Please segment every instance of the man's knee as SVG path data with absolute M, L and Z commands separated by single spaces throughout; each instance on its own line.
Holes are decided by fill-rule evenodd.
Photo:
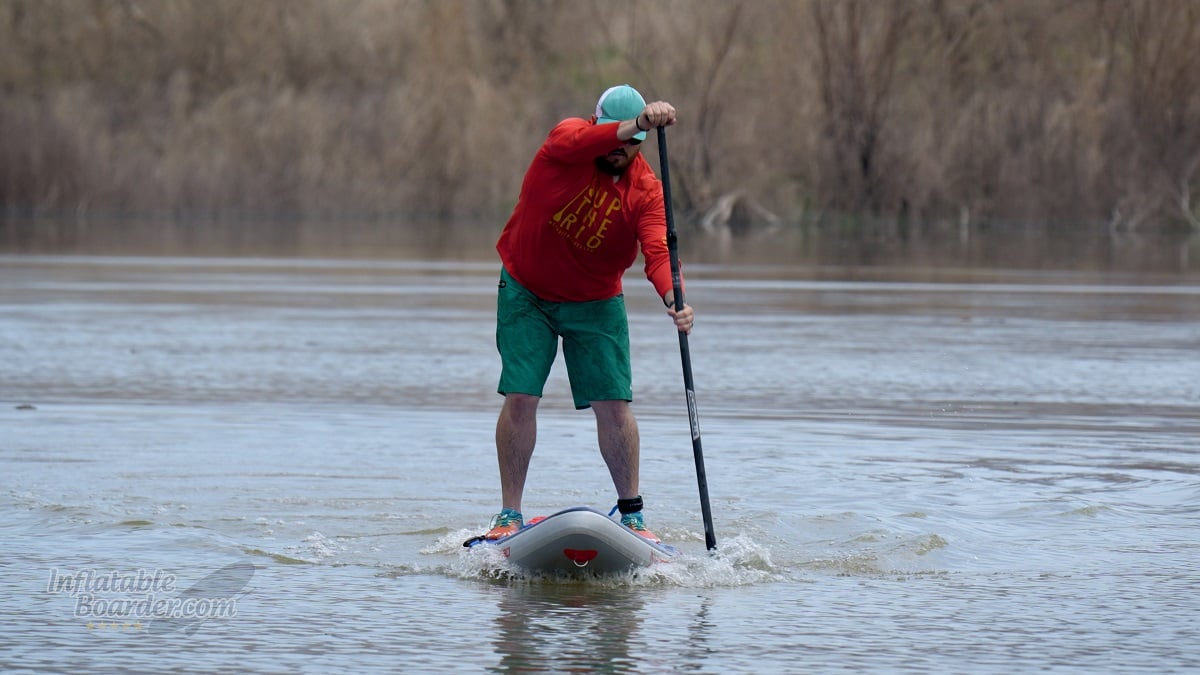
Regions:
M 509 417 L 515 421 L 528 419 L 534 416 L 541 398 L 530 394 L 513 393 L 509 393 L 505 395 L 504 411 Z
M 603 423 L 607 422 L 621 425 L 633 420 L 632 410 L 628 401 L 620 400 L 611 400 L 607 401 L 592 401 L 591 404 L 598 421 L 598 422 Z

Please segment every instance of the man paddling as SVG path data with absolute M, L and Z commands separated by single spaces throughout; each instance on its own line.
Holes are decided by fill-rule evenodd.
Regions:
M 616 489 L 622 523 L 650 541 L 659 540 L 644 524 L 639 486 L 639 434 L 629 403 L 633 399 L 627 314 L 622 293 L 621 275 L 636 261 L 639 246 L 645 261 L 645 272 L 679 331 L 690 333 L 695 316 L 690 305 L 675 311 L 670 269 L 662 185 L 639 151 L 648 129 L 675 124 L 676 108 L 664 101 L 649 103 L 629 84 L 608 88 L 600 97 L 590 120 L 572 117 L 554 126 L 527 170 L 516 206 L 496 245 L 503 265 L 499 282 L 496 340 L 503 364 L 498 391 L 505 397 L 497 422 L 496 441 L 502 489 L 502 509 L 492 520 L 488 540 L 510 535 L 525 525 L 520 503 L 536 437 L 536 411 L 561 338 L 575 408 L 592 408 L 597 422 L 599 447 Z

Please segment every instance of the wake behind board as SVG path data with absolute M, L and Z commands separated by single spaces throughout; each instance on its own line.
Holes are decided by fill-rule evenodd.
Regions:
M 499 548 L 513 567 L 529 573 L 606 574 L 622 573 L 669 560 L 677 553 L 674 548 L 649 541 L 597 510 L 587 507 L 576 507 L 561 511 L 526 526 L 512 535 L 493 541 L 477 538 L 467 541 L 464 546 L 486 546 Z

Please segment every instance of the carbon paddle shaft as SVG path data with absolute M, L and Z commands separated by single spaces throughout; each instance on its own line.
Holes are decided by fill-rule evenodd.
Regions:
M 713 526 L 703 454 L 687 333 L 678 331 L 688 413 L 707 549 L 716 550 L 716 540 Z M 670 184 L 670 177 L 665 127 L 659 126 L 657 130 L 658 146 L 663 187 L 669 257 L 676 311 L 680 311 L 684 308 L 676 232 L 674 223 Z

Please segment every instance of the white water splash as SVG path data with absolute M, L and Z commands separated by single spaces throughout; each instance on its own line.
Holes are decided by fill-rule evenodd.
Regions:
M 324 561 L 334 558 L 341 552 L 346 550 L 344 546 L 326 536 L 320 532 L 315 531 L 302 540 L 300 545 L 286 546 L 284 550 L 292 557 L 311 562 Z
M 457 578 L 528 583 L 584 583 L 601 587 L 672 587 L 693 588 L 730 587 L 774 581 L 784 577 L 772 562 L 769 550 L 746 536 L 740 535 L 727 540 L 714 551 L 683 549 L 670 561 L 656 563 L 648 568 L 634 570 L 628 573 L 595 577 L 568 577 L 532 575 L 513 568 L 497 547 L 479 546 L 468 549 L 462 548 L 461 541 L 471 534 L 449 533 L 421 552 L 426 553 L 446 553 L 452 541 L 460 551 L 444 570 L 446 574 Z

